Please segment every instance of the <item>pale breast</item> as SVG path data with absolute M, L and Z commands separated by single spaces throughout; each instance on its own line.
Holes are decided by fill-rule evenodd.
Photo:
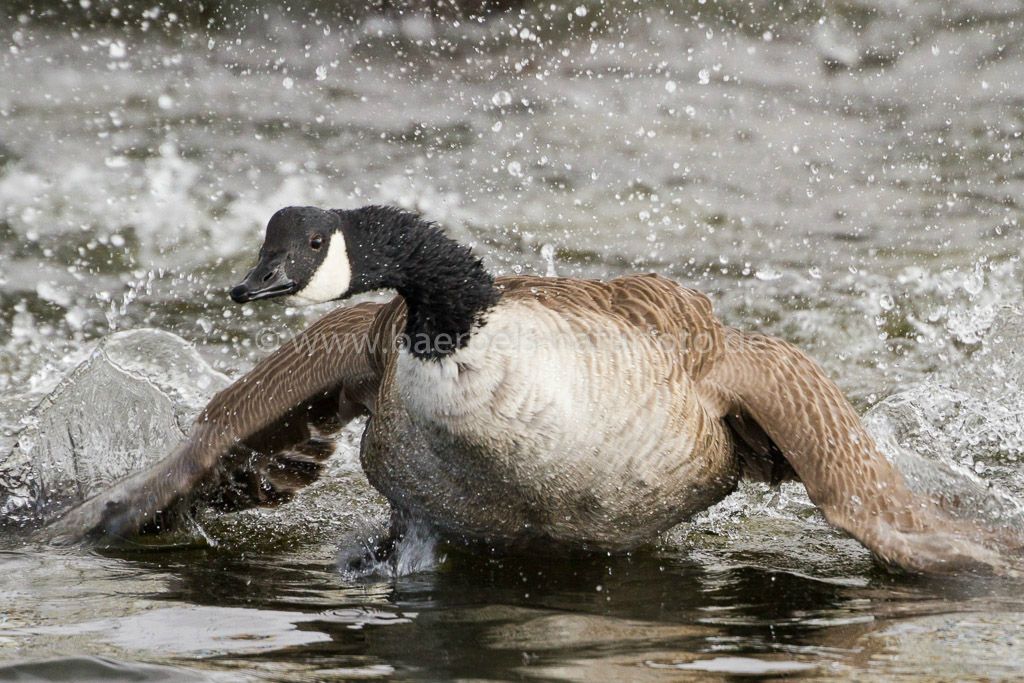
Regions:
M 648 539 L 724 496 L 735 485 L 736 469 L 724 427 L 703 408 L 689 376 L 680 369 L 679 349 L 646 329 L 578 311 L 559 310 L 527 297 L 502 300 L 462 350 L 440 361 L 421 360 L 403 352 L 394 360 L 394 399 L 384 401 L 374 420 L 383 419 L 393 430 L 400 422 L 407 438 L 404 446 L 388 445 L 384 432 L 375 442 L 371 467 L 389 498 L 400 498 L 453 532 L 499 540 L 541 537 L 561 542 L 625 548 Z

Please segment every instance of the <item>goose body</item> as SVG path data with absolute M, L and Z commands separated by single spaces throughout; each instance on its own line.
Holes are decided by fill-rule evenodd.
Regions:
M 210 402 L 182 447 L 145 471 L 134 474 L 72 511 L 46 531 L 50 539 L 116 538 L 139 531 L 181 506 L 207 503 L 230 509 L 281 503 L 316 476 L 333 432 L 356 416 L 367 416 L 360 457 L 368 479 L 391 503 L 397 519 L 419 517 L 446 535 L 503 546 L 546 544 L 618 551 L 635 547 L 729 495 L 742 475 L 770 480 L 799 479 L 828 521 L 856 538 L 887 563 L 918 571 L 949 572 L 965 568 L 1008 571 L 1007 557 L 1020 554 L 1024 539 L 971 517 L 952 502 L 915 494 L 895 466 L 882 454 L 841 392 L 812 359 L 781 340 L 728 328 L 717 319 L 706 296 L 657 275 L 629 276 L 606 282 L 536 277 L 492 278 L 471 252 L 413 214 L 379 206 L 347 211 L 290 206 L 271 217 L 258 264 L 230 294 L 239 303 L 285 295 L 307 303 L 339 300 L 362 292 L 393 288 L 398 295 L 387 304 L 359 304 L 334 310 L 277 350 Z
M 371 482 L 394 503 L 454 534 L 510 545 L 535 540 L 608 549 L 632 548 L 723 498 L 734 489 L 740 471 L 726 427 L 703 403 L 685 357 L 670 340 L 682 339 L 681 320 L 651 316 L 637 320 L 624 315 L 616 298 L 644 294 L 674 299 L 678 307 L 711 308 L 703 296 L 657 277 L 633 277 L 602 284 L 525 277 L 498 281 L 503 295 L 465 347 L 440 360 L 421 360 L 407 350 L 398 350 L 387 359 L 377 405 L 363 441 L 362 464 Z M 396 306 L 386 314 L 402 315 Z

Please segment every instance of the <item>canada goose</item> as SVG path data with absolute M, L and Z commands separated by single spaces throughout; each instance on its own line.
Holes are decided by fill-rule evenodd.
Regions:
M 916 495 L 877 447 L 850 404 L 814 361 L 785 341 L 728 328 L 716 319 L 706 296 L 657 275 L 628 276 L 605 282 L 562 278 L 492 277 L 472 252 L 414 214 L 383 206 L 340 211 L 289 207 L 271 217 L 257 264 L 230 294 L 239 303 L 284 296 L 307 302 L 327 302 L 374 290 L 395 289 L 399 295 L 386 304 L 364 304 L 333 310 L 215 397 L 197 420 L 187 442 L 168 457 L 73 510 L 49 530 L 54 538 L 115 537 L 136 532 L 161 513 L 200 493 L 233 507 L 276 502 L 315 475 L 316 462 L 328 454 L 323 434 L 360 415 L 369 415 L 360 454 L 369 481 L 390 501 L 398 519 L 415 515 L 448 535 L 510 547 L 543 543 L 616 551 L 633 548 L 729 495 L 741 476 L 801 480 L 830 523 L 853 535 L 884 561 L 913 570 L 943 573 L 967 567 L 1006 568 L 1001 553 L 1018 547 Z M 240 467 L 237 452 L 256 453 L 278 467 Z

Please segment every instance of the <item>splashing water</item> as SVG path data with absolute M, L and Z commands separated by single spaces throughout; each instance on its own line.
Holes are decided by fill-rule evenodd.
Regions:
M 492 270 L 604 278 L 653 270 L 708 293 L 726 323 L 787 338 L 819 359 L 861 410 L 892 458 L 906 458 L 917 485 L 939 497 L 956 490 L 987 518 L 1016 525 L 1017 508 L 983 488 L 991 484 L 1023 498 L 1020 349 L 1023 292 L 1019 181 L 1024 171 L 1024 138 L 1020 134 L 1021 9 L 1018 2 L 741 2 L 520 4 L 491 18 L 430 18 L 410 12 L 337 18 L 324 7 L 296 20 L 266 2 L 257 16 L 186 23 L 191 7 L 81 1 L 55 4 L 41 17 L 26 3 L 0 27 L 0 250 L 0 454 L 10 451 L 24 417 L 111 332 L 151 326 L 181 335 L 216 370 L 236 377 L 264 353 L 261 332 L 283 340 L 323 312 L 273 307 L 235 309 L 225 293 L 250 264 L 266 218 L 287 203 L 347 207 L 379 201 L 422 211 L 478 251 Z M 739 493 L 667 535 L 659 549 L 621 558 L 447 559 L 442 571 L 428 535 L 364 578 L 347 577 L 331 560 L 354 529 L 383 528 L 388 509 L 359 470 L 359 423 L 346 430 L 324 476 L 286 507 L 198 519 L 210 541 L 176 550 L 124 550 L 109 554 L 31 548 L 3 539 L 0 655 L 68 669 L 67 656 L 95 653 L 105 658 L 95 670 L 109 671 L 121 661 L 158 661 L 203 678 L 344 679 L 362 677 L 631 679 L 692 671 L 785 673 L 796 660 L 819 677 L 892 678 L 937 671 L 948 679 L 1020 678 L 1024 606 L 1015 587 L 907 580 L 880 574 L 863 548 L 826 525 L 799 485 L 742 485 Z M 201 3 L 216 17 L 225 3 Z
M 360 530 L 343 536 L 337 556 L 337 564 L 342 574 L 353 579 L 398 578 L 435 570 L 445 562 L 445 555 L 440 550 L 441 541 L 435 530 L 422 521 L 410 517 L 403 525 L 404 530 L 398 542 L 388 541 L 382 546 L 386 531 L 379 528 Z
M 543 245 L 541 248 L 541 256 L 546 265 L 545 277 L 557 277 L 557 271 L 555 261 L 556 253 L 554 245 L 548 243 Z

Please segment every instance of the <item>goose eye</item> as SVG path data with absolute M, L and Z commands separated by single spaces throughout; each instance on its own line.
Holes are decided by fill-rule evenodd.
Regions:
M 318 250 L 322 248 L 323 242 L 323 237 L 320 235 L 314 235 L 310 241 L 310 247 L 314 250 Z

